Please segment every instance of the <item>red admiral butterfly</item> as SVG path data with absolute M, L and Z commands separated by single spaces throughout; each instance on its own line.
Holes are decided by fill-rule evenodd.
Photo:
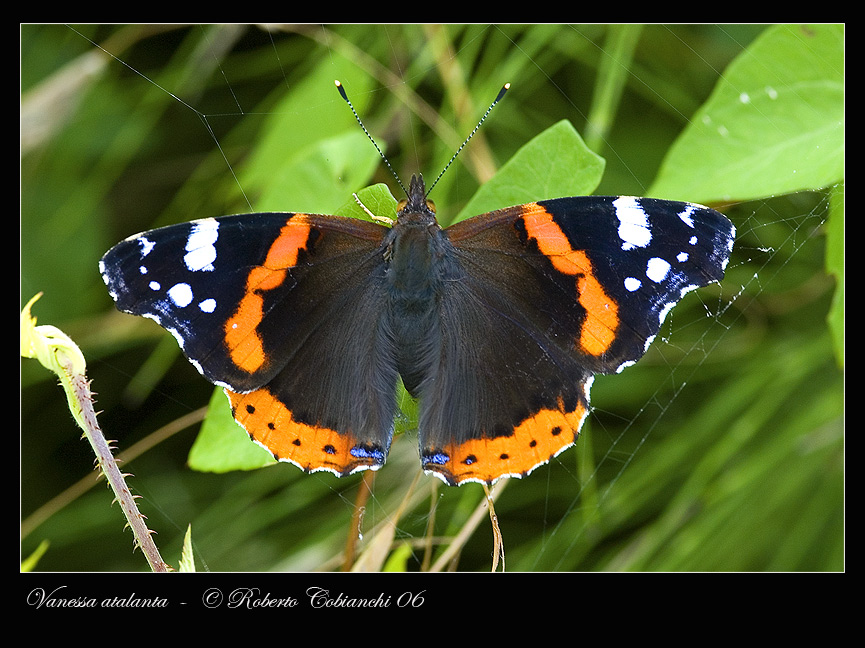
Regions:
M 486 213 L 445 228 L 439 226 L 421 176 L 414 176 L 393 226 L 343 217 L 297 213 L 257 213 L 205 219 L 137 234 L 113 247 L 99 263 L 102 276 L 119 310 L 154 319 L 175 336 L 188 360 L 210 381 L 225 388 L 237 423 L 277 458 L 309 471 L 327 470 L 339 476 L 383 465 L 390 446 L 397 412 L 398 379 L 419 402 L 419 439 L 422 468 L 453 485 L 523 476 L 572 445 L 589 410 L 589 391 L 595 374 L 619 372 L 643 356 L 668 312 L 687 291 L 722 280 L 736 232 L 724 215 L 699 205 L 646 198 L 586 196 L 540 201 Z

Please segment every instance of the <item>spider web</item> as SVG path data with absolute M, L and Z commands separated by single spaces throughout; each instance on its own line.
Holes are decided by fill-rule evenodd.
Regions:
M 375 36 L 385 53 L 369 44 L 373 33 L 320 26 L 87 28 L 55 26 L 66 33 L 67 65 L 68 88 L 57 84 L 37 115 L 51 114 L 47 127 L 30 127 L 22 110 L 23 171 L 69 123 L 83 132 L 72 144 L 86 147 L 99 131 L 77 120 L 76 107 L 95 78 L 111 77 L 101 114 L 106 123 L 123 120 L 130 125 L 92 175 L 114 185 L 104 196 L 120 219 L 109 222 L 118 238 L 156 225 L 241 211 L 330 211 L 351 198 L 353 170 L 394 186 L 374 151 L 339 157 L 360 131 L 326 142 L 335 166 L 311 171 L 340 175 L 329 196 L 305 195 L 310 204 L 290 204 L 251 167 L 266 164 L 279 152 L 255 150 L 253 141 L 281 134 L 283 153 L 308 145 L 304 130 L 344 128 L 321 121 L 353 120 L 328 79 L 330 98 L 310 92 L 304 83 L 314 64 L 291 43 L 304 40 L 319 62 L 354 57 L 368 77 L 343 79 L 374 138 L 397 142 L 387 156 L 401 173 L 437 173 L 504 80 L 525 95 L 556 101 L 545 113 L 568 118 L 608 162 L 599 193 L 644 194 L 669 143 L 665 132 L 684 128 L 734 55 L 743 51 L 763 28 L 704 26 L 608 33 L 603 27 L 514 29 L 476 26 L 464 29 L 381 27 Z M 753 507 L 735 533 L 714 533 L 723 540 L 710 544 L 711 532 L 736 517 L 722 508 L 744 501 L 718 492 L 754 493 L 749 478 L 766 480 L 772 492 L 810 492 L 815 480 L 786 485 L 772 481 L 797 465 L 790 447 L 808 447 L 817 468 L 839 460 L 842 384 L 823 325 L 835 284 L 820 271 L 832 191 L 811 191 L 726 205 L 723 209 L 737 226 L 737 243 L 724 284 L 691 293 L 669 316 L 646 358 L 620 375 L 598 377 L 592 392 L 592 413 L 576 446 L 524 480 L 508 482 L 495 504 L 509 568 L 536 571 L 587 569 L 772 569 L 772 563 L 723 560 L 768 511 L 780 530 L 794 518 L 781 504 Z M 323 476 L 285 475 L 292 467 L 221 476 L 220 496 L 196 511 L 177 507 L 173 495 L 153 480 L 132 480 L 166 527 L 184 531 L 188 515 L 195 515 L 197 557 L 207 568 L 235 570 L 335 568 L 344 557 L 327 536 L 343 540 L 358 526 L 357 553 L 384 537 L 390 548 L 406 547 L 406 569 L 426 569 L 435 550 L 457 537 L 484 498 L 478 488 L 447 489 L 417 476 L 416 445 L 411 434 L 398 439 L 386 466 L 376 476 L 367 500 L 357 498 L 367 484 Z M 508 109 L 509 95 L 442 181 L 436 203 L 465 203 L 476 185 L 544 123 L 541 107 L 529 98 Z M 119 381 L 147 381 L 145 373 L 114 357 L 94 378 L 101 402 Z M 491 537 L 482 523 L 458 553 L 460 568 L 482 569 L 489 564 Z M 201 404 L 207 385 L 190 394 L 185 375 L 178 385 L 159 383 L 154 396 L 187 412 Z M 606 66 L 613 97 L 617 86 L 637 99 L 592 103 L 592 90 L 580 85 Z M 245 557 L 223 555 L 217 541 L 231 515 L 256 529 L 239 531 L 234 541 Z M 660 70 L 666 64 L 704 80 L 693 85 L 697 96 L 685 98 Z M 663 42 L 668 57 L 652 69 L 638 53 L 643 38 Z M 80 311 L 72 306 L 72 322 L 105 306 L 105 299 L 89 284 Z M 31 272 L 22 255 L 22 298 L 58 268 Z M 807 527 L 814 542 L 838 532 L 838 512 Z M 766 540 L 753 555 L 806 553 L 804 549 Z M 159 159 L 160 173 L 147 175 L 169 188 L 135 184 L 150 161 Z M 799 434 L 781 446 L 769 432 L 777 424 Z M 557 62 L 556 42 L 572 65 L 587 68 L 571 74 Z M 275 548 L 289 527 L 297 540 L 285 554 Z M 452 112 L 440 115 L 423 93 L 439 95 Z M 279 101 L 299 89 L 319 103 Z M 29 239 L 28 201 L 22 201 L 22 240 Z M 824 494 L 832 510 L 843 510 L 838 490 Z M 196 477 L 171 475 L 188 494 Z M 482 51 L 499 53 L 502 69 L 493 68 Z M 125 422 L 106 408 L 102 424 Z M 652 105 L 645 123 L 633 116 Z M 87 212 L 84 199 L 66 205 Z M 99 231 L 97 247 L 113 238 Z M 797 335 L 793 319 L 811 333 Z M 758 402 L 773 414 L 763 421 Z M 767 372 L 789 370 L 776 381 Z M 171 474 L 154 461 L 156 475 Z M 173 121 L 170 132 L 153 124 Z M 778 382 L 779 402 L 770 398 Z M 121 172 L 111 162 L 131 165 Z

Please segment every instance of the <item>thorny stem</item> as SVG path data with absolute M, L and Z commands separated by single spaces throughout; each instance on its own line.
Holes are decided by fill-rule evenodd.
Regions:
M 95 452 L 98 464 L 109 483 L 134 535 L 135 545 L 141 548 L 152 570 L 156 572 L 170 571 L 170 567 L 163 561 L 139 510 L 112 453 L 112 449 L 99 427 L 89 380 L 86 377 L 86 365 L 84 357 L 77 345 L 63 332 L 52 326 L 36 326 L 36 320 L 30 314 L 31 305 L 40 297 L 41 292 L 26 305 L 21 314 L 21 356 L 39 359 L 42 365 L 57 374 L 65 391 L 70 410 Z
M 152 538 L 152 532 L 146 527 L 145 517 L 139 510 L 125 481 L 125 474 L 121 472 L 110 447 L 99 426 L 93 405 L 94 401 L 89 382 L 84 375 L 71 376 L 71 384 L 76 397 L 81 406 L 81 412 L 85 427 L 84 435 L 88 440 L 96 455 L 98 464 L 109 483 L 135 537 L 135 544 L 140 547 L 153 572 L 167 572 L 171 569 L 163 560 Z

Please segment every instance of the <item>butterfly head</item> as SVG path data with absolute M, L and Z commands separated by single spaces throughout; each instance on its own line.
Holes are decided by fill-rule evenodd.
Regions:
M 398 206 L 398 217 L 402 219 L 416 219 L 420 218 L 434 220 L 435 216 L 435 206 L 433 201 L 427 199 L 425 185 L 422 175 L 412 175 L 406 199 L 403 199 Z

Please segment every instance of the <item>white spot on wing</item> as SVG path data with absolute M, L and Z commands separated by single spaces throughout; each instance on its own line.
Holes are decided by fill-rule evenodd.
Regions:
M 144 257 L 150 253 L 154 247 L 155 243 L 143 236 L 139 236 L 138 240 L 141 250 L 141 256 Z
M 694 222 L 691 214 L 698 208 L 694 205 L 688 204 L 684 210 L 679 214 L 679 218 L 684 222 L 690 227 L 693 228 L 694 226 Z
M 651 233 L 646 213 L 634 197 L 619 197 L 613 203 L 616 209 L 616 215 L 619 221 L 618 235 L 622 241 L 622 250 L 628 250 L 638 247 L 646 247 L 651 241 Z
M 654 257 L 648 260 L 646 274 L 649 279 L 657 283 L 662 282 L 667 276 L 671 268 L 670 264 L 666 261 L 657 257 Z
M 185 248 L 187 253 L 184 257 L 184 263 L 190 271 L 210 271 L 214 270 L 213 263 L 216 258 L 216 249 L 214 245 L 218 238 L 218 222 L 212 218 L 208 218 L 193 223 Z
M 168 296 L 176 306 L 182 308 L 188 306 L 193 299 L 193 295 L 191 287 L 185 283 L 177 283 L 168 290 Z

